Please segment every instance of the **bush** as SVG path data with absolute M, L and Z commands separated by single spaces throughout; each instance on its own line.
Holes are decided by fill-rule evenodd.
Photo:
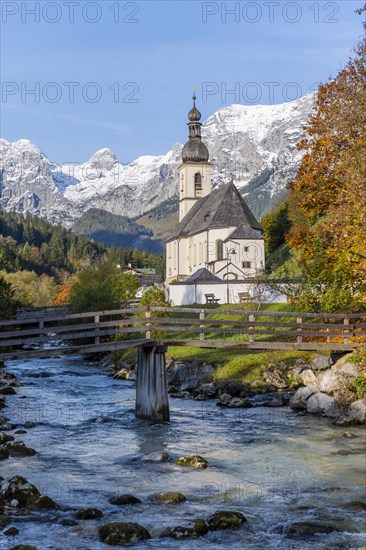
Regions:
M 128 300 L 135 296 L 138 286 L 138 279 L 132 274 L 124 273 L 111 262 L 105 261 L 94 267 L 88 267 L 79 272 L 71 288 L 69 295 L 69 306 L 72 311 L 80 312 L 110 310 L 117 309 L 124 306 Z
M 164 291 L 155 286 L 152 286 L 144 292 L 141 298 L 140 303 L 141 306 L 162 307 L 171 307 L 170 302 L 166 300 Z M 168 318 L 170 314 L 169 312 L 157 312 L 151 311 L 151 318 Z M 162 331 L 154 331 L 154 329 L 151 333 L 151 338 L 156 339 L 163 338 L 166 334 Z

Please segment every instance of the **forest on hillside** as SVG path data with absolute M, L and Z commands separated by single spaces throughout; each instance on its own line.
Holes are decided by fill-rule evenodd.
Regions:
M 60 226 L 55 226 L 41 218 L 29 216 L 24 217 L 18 213 L 0 211 L 0 303 L 0 316 L 10 316 L 14 312 L 13 303 L 16 307 L 27 306 L 44 306 L 53 304 L 62 290 L 81 272 L 107 262 L 112 266 L 150 267 L 155 269 L 156 273 L 163 275 L 165 262 L 163 256 L 122 247 L 109 247 L 67 230 Z

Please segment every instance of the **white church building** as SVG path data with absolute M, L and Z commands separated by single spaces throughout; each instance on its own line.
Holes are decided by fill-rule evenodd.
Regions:
M 196 107 L 194 94 L 192 108 L 188 115 L 189 138 L 182 151 L 182 163 L 179 168 L 179 222 L 166 241 L 166 285 L 169 290 L 169 297 L 175 305 L 212 302 L 225 303 L 237 303 L 253 297 L 254 283 L 247 280 L 263 273 L 265 266 L 264 242 L 261 226 L 233 183 L 228 183 L 212 190 L 212 165 L 209 161 L 208 149 L 201 139 L 201 114 Z

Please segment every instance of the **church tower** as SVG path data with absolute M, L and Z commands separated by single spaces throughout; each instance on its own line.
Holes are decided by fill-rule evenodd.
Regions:
M 182 151 L 182 158 L 183 164 L 178 168 L 179 172 L 179 222 L 183 219 L 198 199 L 211 193 L 212 164 L 208 162 L 209 156 L 208 149 L 201 139 L 201 114 L 196 107 L 196 96 L 194 90 L 193 99 L 193 107 L 188 114 L 189 121 L 188 125 L 189 129 L 189 138 Z

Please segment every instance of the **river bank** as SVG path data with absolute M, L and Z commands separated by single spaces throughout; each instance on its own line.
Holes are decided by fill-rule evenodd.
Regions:
M 37 451 L 34 456 L 10 457 L 2 461 L 3 489 L 6 493 L 11 477 L 22 475 L 45 497 L 51 498 L 57 507 L 46 510 L 32 509 L 7 501 L 4 513 L 13 520 L 3 531 L 14 527 L 19 533 L 2 538 L 3 547 L 8 548 L 27 543 L 39 549 L 75 548 L 85 550 L 107 548 L 99 536 L 99 529 L 109 522 L 139 523 L 153 538 L 134 543 L 136 548 L 199 548 L 299 548 L 360 548 L 363 544 L 363 457 L 364 431 L 359 425 L 352 428 L 353 438 L 346 437 L 344 428 L 332 425 L 329 419 L 290 413 L 288 407 L 257 406 L 245 408 L 216 407 L 217 399 L 198 400 L 191 397 L 171 399 L 171 423 L 156 424 L 139 421 L 134 416 L 134 382 L 104 376 L 105 372 L 95 365 L 86 366 L 83 358 L 62 358 L 8 363 L 5 369 L 17 394 L 6 395 L 6 406 L 1 412 L 9 421 L 4 432 Z M 235 530 L 212 529 L 192 542 L 190 538 L 178 541 L 167 535 L 173 527 L 184 526 L 197 518 L 209 522 L 219 509 L 241 514 L 246 518 Z M 203 455 L 209 466 L 203 469 L 188 468 L 175 463 L 178 458 L 194 454 Z M 168 505 L 152 496 L 167 492 L 181 493 L 185 498 Z M 126 494 L 133 496 L 141 502 L 122 506 L 110 503 L 110 499 Z M 75 517 L 84 508 L 97 508 L 104 516 L 88 520 Z M 167 458 L 155 463 L 156 453 Z
M 216 399 L 219 407 L 242 408 L 257 406 L 277 407 L 289 405 L 293 411 L 330 417 L 336 425 L 348 426 L 366 423 L 366 352 L 362 349 L 352 353 L 330 353 L 326 355 L 319 353 L 283 352 L 268 353 L 258 352 L 239 352 L 236 357 L 236 371 L 224 364 L 220 366 L 220 361 L 217 357 L 218 351 L 204 350 L 205 357 L 211 359 L 211 363 L 178 359 L 167 356 L 167 378 L 169 395 L 175 398 L 193 398 L 200 401 Z M 108 355 L 99 363 L 110 375 L 120 379 L 135 380 L 137 365 L 133 353 L 129 352 L 121 355 Z

